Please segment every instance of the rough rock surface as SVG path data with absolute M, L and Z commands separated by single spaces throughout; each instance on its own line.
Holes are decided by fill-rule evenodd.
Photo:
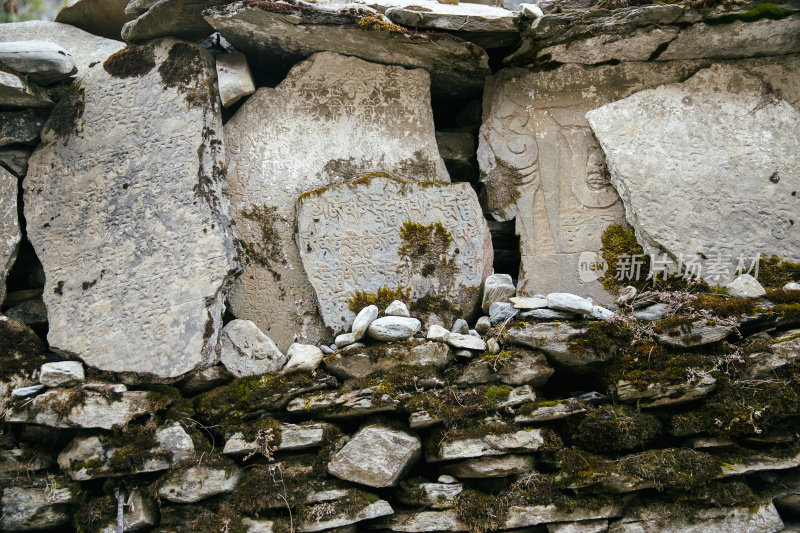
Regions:
M 204 20 L 202 16 L 203 9 L 223 2 L 223 0 L 158 0 L 154 2 L 147 2 L 146 8 L 134 19 L 126 23 L 122 28 L 121 35 L 125 42 L 141 42 L 160 37 L 171 36 L 189 40 L 198 40 L 210 35 L 214 31 Z
M 282 371 L 284 373 L 300 372 L 301 371 L 309 372 L 314 370 L 322 363 L 323 355 L 321 349 L 315 346 L 293 343 L 289 348 L 286 355 L 288 361 Z
M 16 258 L 19 242 L 21 237 L 18 219 L 17 204 L 17 178 L 0 166 L 0 304 L 5 299 L 6 291 L 6 279 Z
M 255 85 L 248 64 L 246 56 L 240 53 L 233 53 L 231 54 L 224 54 L 216 56 L 216 67 L 220 96 L 223 107 L 228 107 L 239 101 L 242 97 L 247 96 L 255 92 Z
M 478 437 L 439 442 L 434 448 L 426 451 L 426 459 L 430 462 L 480 457 L 504 455 L 513 452 L 531 452 L 537 450 L 545 445 L 545 433 L 540 429 L 523 429 L 515 432 L 492 434 Z
M 297 242 L 304 268 L 315 291 L 321 314 L 327 326 L 336 331 L 344 331 L 353 320 L 353 312 L 349 310 L 349 301 L 359 291 L 374 293 L 381 288 L 408 288 L 410 298 L 439 297 L 456 309 L 454 315 L 440 317 L 445 320 L 470 314 L 479 302 L 481 284 L 491 271 L 493 254 L 490 234 L 473 189 L 466 183 L 445 184 L 430 182 L 422 184 L 382 176 L 332 186 L 300 198 L 297 209 L 298 224 Z
M 59 103 L 42 134 L 42 144 L 31 158 L 25 185 L 25 213 L 30 239 L 47 274 L 44 295 L 50 322 L 48 338 L 52 348 L 79 355 L 87 364 L 104 370 L 176 377 L 219 358 L 215 350 L 223 307 L 223 291 L 235 270 L 235 251 L 230 226 L 229 206 L 221 191 L 223 184 L 221 127 L 211 54 L 195 45 L 167 39 L 125 50 L 83 73 Z M 138 114 L 129 112 L 141 102 L 147 103 Z M 91 152 L 91 165 L 84 155 Z
M 483 84 L 484 77 L 489 74 L 488 56 L 484 50 L 455 36 L 442 33 L 416 34 L 401 27 L 382 28 L 373 26 L 378 20 L 375 13 L 364 12 L 357 14 L 342 5 L 312 7 L 307 4 L 301 7 L 264 1 L 261 5 L 248 5 L 241 1 L 205 11 L 205 19 L 237 49 L 264 62 L 293 64 L 317 52 L 329 51 L 361 58 L 374 63 L 398 65 L 408 68 L 423 68 L 431 74 L 432 92 L 442 95 L 479 91 Z
M 107 446 L 99 436 L 76 437 L 58 456 L 58 463 L 61 469 L 73 479 L 82 481 L 96 478 L 137 473 L 155 472 L 168 469 L 174 464 L 179 463 L 191 457 L 195 449 L 191 438 L 178 423 L 172 426 L 156 430 L 153 437 L 156 445 L 147 450 L 148 457 L 140 464 L 135 464 L 132 471 L 118 470 L 114 463 L 115 457 L 124 461 L 124 454 L 140 452 L 142 450 L 126 449 L 120 446 Z M 123 456 L 117 455 L 122 451 Z
M 79 362 L 75 361 L 61 361 L 59 362 L 46 363 L 41 367 L 40 374 L 40 380 L 41 384 L 47 387 L 65 387 L 75 385 L 80 382 L 84 381 L 85 378 L 83 365 Z
M 254 323 L 248 320 L 236 319 L 225 325 L 221 333 L 221 354 L 220 361 L 230 373 L 237 377 L 249 376 L 279 371 L 287 361 L 287 357 L 279 351 L 274 342 L 262 332 L 258 328 Z
M 0 65 L 11 69 L 18 73 L 24 74 L 32 82 L 43 85 L 47 85 L 71 76 L 78 71 L 74 61 L 62 47 L 56 44 L 44 41 L 13 41 L 11 42 L 0 42 Z
M 88 70 L 91 63 L 102 62 L 110 55 L 118 51 L 124 47 L 124 43 L 117 40 L 102 38 L 70 25 L 57 22 L 35 21 L 0 24 L 0 42 L 17 41 L 47 41 L 58 45 L 64 48 L 74 61 L 78 69 L 78 75 Z M 100 69 L 100 64 L 95 66 Z
M 481 308 L 484 313 L 488 313 L 491 305 L 497 302 L 508 302 L 510 297 L 514 295 L 516 291 L 513 281 L 510 275 L 506 274 L 492 274 L 485 280 L 483 296 Z
M 22 75 L 18 75 L 4 70 L 0 70 L 0 106 L 7 108 L 49 108 L 53 106 L 53 102 L 42 88 L 27 81 Z
M 534 458 L 529 455 L 506 455 L 497 457 L 484 457 L 473 459 L 445 466 L 440 470 L 454 476 L 465 479 L 505 477 L 532 471 L 534 466 Z
M 38 395 L 31 401 L 19 406 L 15 406 L 6 413 L 6 422 L 30 423 L 59 428 L 75 427 L 80 428 L 94 428 L 111 429 L 124 426 L 134 418 L 150 411 L 151 407 L 145 391 L 125 391 L 124 386 L 120 386 L 120 393 L 115 390 L 101 392 L 90 390 L 84 391 L 83 397 L 65 412 L 65 407 L 73 396 L 74 392 L 69 389 L 54 389 Z
M 407 340 L 417 333 L 421 328 L 421 324 L 418 319 L 409 317 L 387 316 L 377 319 L 370 324 L 367 331 L 368 335 L 375 340 L 387 342 Z
M 407 179 L 448 180 L 447 173 L 436 149 L 427 75 L 424 71 L 382 66 L 330 53 L 319 53 L 295 67 L 277 88 L 260 88 L 225 126 L 227 153 L 229 196 L 234 207 L 237 235 L 249 260 L 242 275 L 234 284 L 228 299 L 234 316 L 252 320 L 283 350 L 287 349 L 296 333 L 300 342 L 316 343 L 327 336 L 314 304 L 314 292 L 308 282 L 294 241 L 295 202 L 300 193 L 372 172 L 391 171 Z M 346 331 L 353 318 L 348 310 L 348 320 L 335 330 Z M 296 149 L 300 146 L 307 147 L 301 153 Z
M 43 529 L 50 529 L 65 525 L 69 522 L 71 514 L 67 505 L 73 501 L 74 496 L 70 488 L 62 487 L 53 489 L 44 486 L 27 488 L 10 486 L 3 489 L 0 505 L 2 509 L 2 515 L 0 519 L 0 526 L 3 531 L 33 531 Z
M 368 426 L 357 433 L 343 448 L 333 455 L 328 465 L 328 472 L 339 478 L 374 487 L 385 487 L 394 486 L 400 478 L 421 456 L 421 444 L 417 437 L 404 432 L 378 426 Z
M 349 525 L 353 524 L 366 520 L 372 520 L 381 517 L 393 514 L 393 510 L 390 504 L 384 500 L 376 500 L 354 514 L 346 513 L 341 513 L 318 520 L 309 520 L 301 523 L 298 528 L 299 533 L 310 533 L 320 531 L 329 530 L 333 528 L 344 528 Z
M 428 511 L 414 512 L 402 511 L 395 513 L 387 527 L 389 530 L 404 533 L 411 533 L 437 531 L 450 531 L 455 532 L 468 531 L 468 527 L 457 518 L 455 510 L 446 510 L 444 511 Z
M 567 64 L 554 71 L 532 72 L 520 69 L 504 69 L 488 79 L 483 99 L 484 119 L 481 127 L 477 154 L 482 180 L 486 187 L 488 212 L 497 220 L 506 221 L 516 219 L 516 231 L 520 237 L 521 262 L 518 289 L 521 294 L 533 294 L 537 292 L 571 292 L 605 304 L 613 300 L 602 288 L 594 271 L 580 269 L 582 263 L 591 263 L 601 246 L 600 238 L 607 225 L 623 222 L 623 206 L 607 175 L 604 156 L 584 116 L 586 112 L 645 88 L 682 79 L 691 72 L 691 65 L 667 64 L 623 63 L 590 68 Z
M 654 531 L 669 533 L 725 533 L 733 530 L 744 533 L 772 533 L 784 530 L 784 524 L 772 503 L 751 509 L 743 507 L 698 509 L 688 514 L 685 512 L 675 513 L 665 516 L 656 509 L 650 509 L 646 507 L 638 507 L 629 511 L 623 519 L 611 525 L 609 529 L 609 533 L 628 533 Z
M 605 360 L 612 356 L 608 353 L 595 353 L 592 349 L 578 350 L 573 349 L 570 342 L 574 336 L 585 332 L 585 327 L 563 322 L 524 323 L 508 329 L 503 333 L 503 339 L 511 343 L 543 350 L 556 363 L 569 366 L 581 366 Z
M 92 34 L 119 41 L 121 37 L 121 32 L 123 25 L 135 17 L 124 13 L 128 0 L 70 0 L 61 10 L 56 17 L 55 22 L 68 24 L 86 31 Z
M 646 253 L 657 254 L 664 249 L 672 261 L 699 266 L 706 281 L 722 284 L 730 282 L 737 267 L 749 267 L 758 253 L 796 261 L 800 259 L 800 237 L 792 225 L 798 199 L 793 195 L 800 173 L 800 112 L 785 100 L 766 92 L 763 79 L 731 65 L 715 65 L 699 72 L 685 82 L 666 85 L 643 91 L 588 113 L 587 117 L 606 155 L 613 182 L 625 202 L 626 215 Z M 674 139 L 697 138 L 694 142 L 674 145 Z M 684 216 L 690 210 L 694 216 Z
M 241 476 L 241 470 L 232 463 L 216 466 L 205 465 L 201 463 L 178 469 L 169 474 L 163 481 L 158 490 L 158 496 L 170 502 L 183 503 L 193 503 L 220 494 L 232 492 L 238 483 Z
M 12 144 L 34 144 L 38 143 L 39 135 L 41 128 L 49 116 L 49 110 L 37 109 L 27 109 L 15 111 L 6 111 L 0 112 L 0 146 Z

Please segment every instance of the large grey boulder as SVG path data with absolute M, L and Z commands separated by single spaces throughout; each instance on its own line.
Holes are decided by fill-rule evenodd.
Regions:
M 321 314 L 326 325 L 335 331 L 346 330 L 354 316 L 348 304 L 358 292 L 375 293 L 382 288 L 407 288 L 411 301 L 425 297 L 444 300 L 452 311 L 441 319 L 445 321 L 470 314 L 478 305 L 481 284 L 491 271 L 493 254 L 490 234 L 474 191 L 467 183 L 418 183 L 391 177 L 377 176 L 329 187 L 300 198 L 297 207 L 297 245 L 309 280 L 315 291 Z M 402 317 L 388 317 L 394 320 L 409 320 Z
M 131 443 L 131 449 L 124 446 L 110 446 L 99 436 L 77 437 L 58 455 L 58 464 L 61 470 L 75 480 L 82 481 L 104 477 L 162 471 L 191 457 L 195 451 L 192 439 L 178 423 L 156 430 L 153 435 L 154 446 L 144 450 L 135 448 L 136 444 Z M 126 454 L 148 454 L 140 464 L 126 461 Z M 120 469 L 121 464 L 125 464 L 125 469 Z
M 41 109 L 24 109 L 26 110 L 8 111 L 4 111 L 0 112 L 0 146 L 12 144 L 37 144 L 39 139 L 39 134 L 45 121 L 49 116 L 49 110 Z
M 69 77 L 78 72 L 74 61 L 65 49 L 57 44 L 45 41 L 12 41 L 10 42 L 0 42 L 0 65 L 11 69 L 26 76 L 31 81 L 38 84 L 46 85 Z
M 49 97 L 44 89 L 27 81 L 22 75 L 18 75 L 8 71 L 0 70 L 0 107 L 9 108 L 50 108 L 55 104 Z
M 236 271 L 235 253 L 228 202 L 222 195 L 224 176 L 219 104 L 214 85 L 215 76 L 212 55 L 197 45 L 167 39 L 125 49 L 83 73 L 60 101 L 42 133 L 42 143 L 31 158 L 25 184 L 25 214 L 30 239 L 47 275 L 43 298 L 50 318 L 48 338 L 51 348 L 80 356 L 88 365 L 107 371 L 149 374 L 163 378 L 179 377 L 200 365 L 214 363 L 219 358 L 216 349 L 224 303 L 224 291 Z
M 21 236 L 18 218 L 17 203 L 18 183 L 17 178 L 0 166 L 0 305 L 6 297 L 6 279 L 16 259 L 18 247 Z
M 328 472 L 339 478 L 373 487 L 393 487 L 421 456 L 421 444 L 419 438 L 401 431 L 379 426 L 368 426 L 360 431 L 340 450 L 332 456 L 328 466 Z
M 233 285 L 228 298 L 232 314 L 253 321 L 285 351 L 297 334 L 300 342 L 316 344 L 328 336 L 314 303 L 314 291 L 307 280 L 294 239 L 296 199 L 302 193 L 372 172 L 392 171 L 409 180 L 448 180 L 448 175 L 436 149 L 432 111 L 429 102 L 429 76 L 423 71 L 376 65 L 353 58 L 325 52 L 315 55 L 294 67 L 278 88 L 260 88 L 225 126 L 228 174 L 228 195 L 233 205 L 237 237 L 242 242 L 247 261 L 244 272 Z M 348 309 L 346 322 L 336 332 L 347 331 L 354 317 Z M 300 145 L 314 149 L 298 151 Z M 339 291 L 335 285 L 328 290 Z
M 0 24 L 0 42 L 21 41 L 47 41 L 61 46 L 73 59 L 78 69 L 78 75 L 89 69 L 90 64 L 103 62 L 106 58 L 124 47 L 124 43 L 94 35 L 71 25 L 57 22 L 35 21 L 28 21 L 24 22 Z
M 606 155 L 613 182 L 623 199 L 627 218 L 646 253 L 661 254 L 666 251 L 675 271 L 681 263 L 698 268 L 701 276 L 712 283 L 725 284 L 731 281 L 737 268 L 750 267 L 757 254 L 776 254 L 786 260 L 800 260 L 800 235 L 793 228 L 792 212 L 798 207 L 793 191 L 800 176 L 800 114 L 795 106 L 764 89 L 769 79 L 735 66 L 718 64 L 701 71 L 682 83 L 669 84 L 646 90 L 587 113 L 587 117 Z M 673 145 L 674 138 L 690 138 L 692 142 Z
M 31 531 L 57 528 L 68 524 L 71 517 L 70 505 L 76 496 L 68 486 L 47 487 L 43 482 L 35 486 L 27 487 L 9 486 L 3 489 L 0 504 L 2 511 L 0 518 L 0 529 L 11 532 L 24 531 Z
M 606 171 L 604 156 L 584 116 L 587 111 L 650 87 L 683 79 L 697 68 L 691 64 L 636 63 L 591 67 L 568 64 L 551 71 L 535 71 L 507 68 L 488 78 L 483 97 L 484 120 L 480 132 L 477 155 L 482 181 L 486 188 L 486 207 L 494 220 L 507 221 L 514 219 L 520 239 L 521 264 L 517 288 L 520 294 L 570 292 L 604 304 L 614 301 L 597 280 L 603 272 L 589 268 L 602 262 L 598 255 L 604 230 L 610 225 L 624 222 L 624 209 Z
M 237 377 L 242 377 L 275 372 L 279 371 L 287 361 L 287 357 L 279 350 L 273 341 L 262 332 L 258 328 L 254 323 L 248 320 L 237 319 L 230 322 L 222 329 L 221 342 L 222 347 L 220 361 L 230 373 Z
M 121 37 L 121 31 L 124 24 L 136 17 L 128 15 L 125 11 L 128 0 L 69 0 L 59 12 L 55 18 L 56 22 L 68 24 L 74 26 L 92 34 L 119 41 Z
M 274 2 L 247 3 L 234 2 L 205 10 L 204 17 L 211 26 L 240 51 L 259 60 L 263 66 L 276 63 L 291 65 L 320 51 L 328 51 L 356 57 L 375 63 L 425 69 L 431 74 L 431 90 L 438 95 L 477 93 L 483 85 L 484 77 L 490 74 L 487 53 L 476 45 L 445 33 L 418 34 L 382 19 L 379 14 L 368 8 L 355 9 L 341 4 L 294 6 L 290 4 Z
M 172 471 L 161 481 L 158 490 L 159 497 L 165 500 L 176 503 L 194 503 L 221 494 L 232 492 L 236 487 L 241 477 L 242 472 L 232 461 L 217 458 L 213 464 L 205 464 L 201 462 L 182 467 Z

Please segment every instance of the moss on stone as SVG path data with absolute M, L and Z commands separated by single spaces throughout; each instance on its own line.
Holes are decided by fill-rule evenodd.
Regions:
M 458 497 L 455 509 L 457 518 L 466 525 L 470 533 L 483 533 L 489 531 L 496 531 L 504 529 L 505 518 L 510 504 L 502 498 L 495 497 L 478 490 L 465 488 Z
M 451 233 L 439 222 L 427 225 L 423 225 L 412 221 L 405 221 L 400 228 L 400 236 L 401 242 L 398 252 L 399 257 L 410 270 L 410 275 L 419 275 L 425 278 L 437 278 L 440 284 L 450 287 L 460 269 L 455 262 L 455 253 L 450 251 L 453 241 Z
M 775 255 L 759 259 L 758 280 L 765 288 L 779 289 L 789 282 L 796 282 L 800 281 L 800 263 L 796 263 L 784 260 Z
M 782 8 L 773 3 L 762 3 L 745 12 L 736 13 L 705 21 L 710 25 L 729 24 L 739 21 L 747 23 L 754 22 L 764 19 L 775 20 L 779 20 L 797 13 L 797 10 L 787 9 Z
M 176 43 L 170 49 L 166 60 L 160 65 L 158 69 L 164 89 L 171 88 L 175 89 L 182 93 L 189 107 L 207 108 L 215 111 L 217 103 L 216 78 L 208 71 L 208 65 L 199 46 L 186 43 Z
M 398 287 L 394 289 L 387 287 L 380 287 L 376 292 L 372 293 L 365 291 L 357 291 L 351 298 L 348 303 L 348 307 L 352 312 L 357 313 L 369 305 L 376 305 L 379 310 L 379 314 L 383 313 L 388 305 L 397 300 L 405 302 L 409 302 L 411 289 L 406 287 Z
M 15 376 L 31 378 L 38 372 L 40 367 L 46 360 L 45 356 L 46 350 L 44 342 L 26 325 L 15 320 L 4 317 L 0 322 L 0 379 Z
M 643 449 L 654 441 L 661 433 L 661 425 L 656 417 L 625 406 L 608 405 L 595 408 L 588 405 L 586 412 L 577 423 L 572 438 L 577 445 L 588 451 L 613 454 L 630 451 L 636 449 Z
M 125 78 L 138 77 L 148 74 L 155 66 L 155 59 L 152 45 L 148 44 L 140 45 L 129 44 L 129 45 L 111 55 L 104 61 L 103 66 L 104 70 L 110 75 L 116 78 Z
M 360 18 L 357 23 L 357 27 L 369 30 L 378 31 L 396 34 L 410 34 L 411 32 L 405 28 L 389 21 L 380 16 L 367 15 Z
M 73 525 L 77 533 L 96 533 L 100 531 L 108 525 L 116 522 L 117 510 L 117 502 L 115 498 L 111 496 L 103 496 L 91 500 L 79 506 L 73 518 Z
M 272 275 L 276 282 L 280 281 L 281 276 L 275 269 L 275 265 L 286 265 L 286 260 L 283 254 L 283 240 L 275 226 L 278 222 L 283 222 L 277 214 L 277 206 L 265 205 L 254 205 L 240 211 L 240 217 L 250 221 L 256 225 L 258 236 L 253 241 L 244 239 L 237 239 L 237 243 L 247 259 L 267 269 Z
M 706 453 L 684 448 L 667 448 L 669 449 L 649 450 L 637 455 L 623 458 L 618 465 L 619 471 L 642 479 L 651 482 L 657 490 L 662 490 L 667 487 L 685 490 L 695 489 L 706 486 L 718 478 L 722 473 L 722 465 L 718 459 Z
M 64 93 L 59 101 L 54 106 L 47 124 L 48 129 L 56 136 L 64 138 L 82 132 L 82 126 L 80 120 L 85 109 L 84 88 L 76 80 Z

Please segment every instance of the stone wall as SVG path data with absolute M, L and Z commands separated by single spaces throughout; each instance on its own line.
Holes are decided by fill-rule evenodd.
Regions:
M 662 4 L 572 0 L 519 5 L 514 11 L 489 3 L 355 3 L 242 0 L 74 0 L 51 22 L 0 23 L 0 528 L 4 531 L 310 532 L 319 531 L 778 532 L 800 526 L 800 298 L 800 5 L 717 2 Z

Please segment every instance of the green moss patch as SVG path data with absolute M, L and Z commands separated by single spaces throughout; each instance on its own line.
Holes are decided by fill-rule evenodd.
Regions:
M 13 319 L 4 318 L 0 323 L 0 378 L 8 378 L 14 376 L 22 376 L 28 378 L 32 378 L 46 360 L 45 356 L 46 350 L 44 342 L 26 325 Z
M 625 406 L 608 405 L 595 408 L 588 406 L 586 412 L 577 423 L 572 438 L 577 445 L 589 451 L 614 454 L 639 449 L 643 449 L 654 441 L 661 433 L 661 424 L 653 415 L 644 413 Z
M 155 66 L 155 61 L 152 45 L 129 45 L 113 54 L 106 59 L 103 64 L 104 70 L 110 75 L 116 78 L 125 78 L 138 77 L 148 74 Z
M 160 65 L 158 69 L 164 89 L 171 88 L 175 89 L 182 93 L 189 107 L 199 107 L 214 110 L 217 102 L 216 77 L 212 75 L 201 50 L 198 46 L 185 43 L 176 43 L 169 50 L 167 59 Z

